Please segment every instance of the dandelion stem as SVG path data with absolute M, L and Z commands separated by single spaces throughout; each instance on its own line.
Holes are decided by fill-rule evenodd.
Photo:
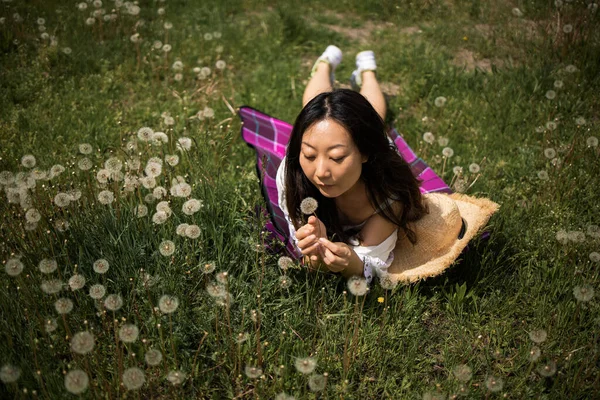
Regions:
M 170 333 L 170 337 L 175 364 L 178 365 L 177 356 L 173 335 L 173 331 L 172 318 L 171 313 L 169 313 Z

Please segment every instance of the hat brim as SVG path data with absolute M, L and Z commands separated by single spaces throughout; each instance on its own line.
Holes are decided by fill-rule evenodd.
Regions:
M 450 246 L 445 254 L 418 265 L 414 264 L 401 264 L 398 262 L 393 262 L 388 269 L 388 276 L 392 281 L 409 283 L 442 274 L 448 268 L 452 265 L 467 245 L 471 239 L 476 236 L 480 229 L 486 225 L 490 218 L 499 208 L 498 204 L 486 198 L 478 198 L 458 193 L 454 193 L 449 195 L 442 194 L 453 199 L 459 210 L 461 216 L 465 222 L 466 230 L 462 238 L 458 239 Z

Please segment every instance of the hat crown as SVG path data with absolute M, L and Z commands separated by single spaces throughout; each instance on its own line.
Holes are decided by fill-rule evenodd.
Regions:
M 446 196 L 427 196 L 425 203 L 428 208 L 429 213 L 424 216 L 416 223 L 412 226 L 417 238 L 417 242 L 414 247 L 414 251 L 424 254 L 428 254 L 433 258 L 445 253 L 454 244 L 458 237 L 462 225 L 462 221 L 460 213 L 456 203 Z

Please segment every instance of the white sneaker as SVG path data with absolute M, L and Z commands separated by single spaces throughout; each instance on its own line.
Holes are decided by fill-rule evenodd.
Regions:
M 367 71 L 375 71 L 377 68 L 373 51 L 368 50 L 360 52 L 356 56 L 356 70 L 353 71 L 350 79 L 352 86 L 355 90 L 358 90 L 362 84 L 362 72 Z
M 342 59 L 342 51 L 338 47 L 333 45 L 329 45 L 323 53 L 317 60 L 313 66 L 310 77 L 312 77 L 316 71 L 317 67 L 320 62 L 324 62 L 328 63 L 331 67 L 330 79 L 332 86 L 335 80 L 335 76 L 334 73 L 337 66 L 341 63 Z

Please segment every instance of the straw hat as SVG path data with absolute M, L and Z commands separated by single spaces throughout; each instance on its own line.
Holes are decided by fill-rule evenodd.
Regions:
M 455 193 L 451 194 L 429 193 L 423 195 L 424 201 L 430 212 L 414 223 L 409 223 L 409 227 L 415 232 L 418 241 L 414 246 L 406 236 L 399 233 L 398 238 L 394 251 L 394 260 L 388 269 L 388 277 L 393 281 L 411 282 L 441 274 L 456 260 L 468 243 L 488 221 L 492 214 L 498 210 L 499 205 L 486 198 L 476 198 L 471 196 Z

